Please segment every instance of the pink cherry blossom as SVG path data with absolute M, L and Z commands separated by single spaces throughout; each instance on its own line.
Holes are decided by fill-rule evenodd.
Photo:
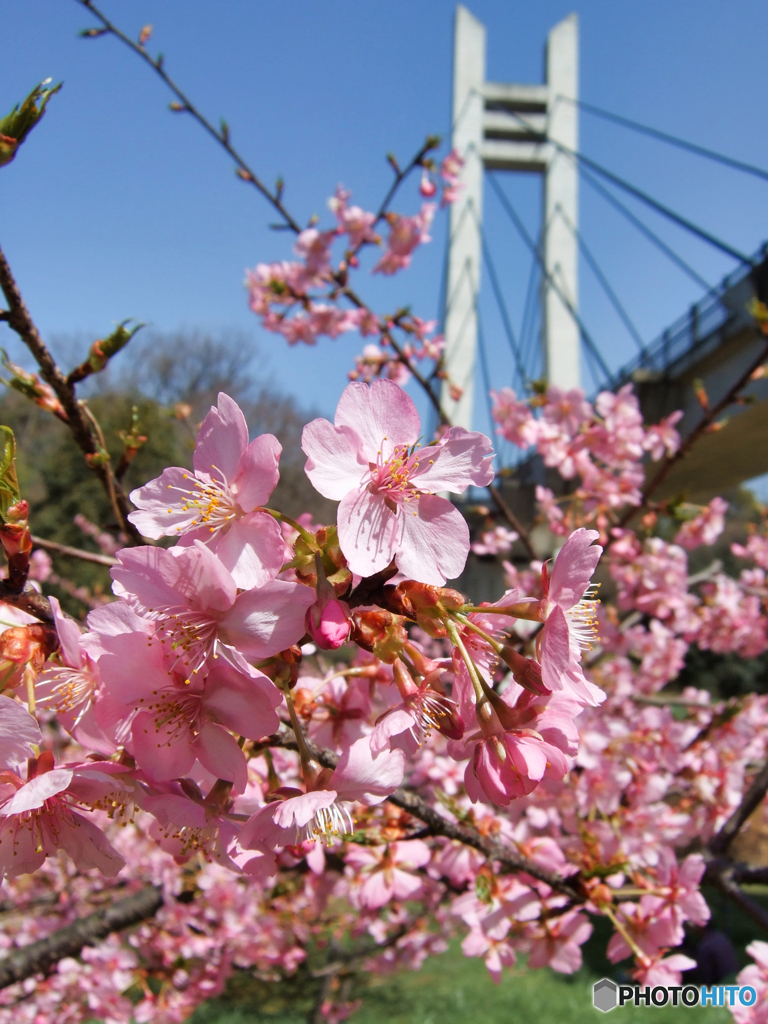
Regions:
M 131 750 L 137 762 L 154 780 L 163 781 L 185 776 L 197 760 L 214 775 L 234 783 L 236 792 L 244 791 L 247 779 L 244 753 L 228 729 L 251 739 L 258 739 L 275 731 L 279 723 L 276 710 L 283 698 L 272 682 L 254 669 L 248 676 L 224 662 L 214 665 L 204 681 L 196 677 L 191 683 L 169 669 L 169 663 L 161 644 L 148 646 L 144 635 L 131 633 L 104 639 L 105 652 L 100 661 L 105 686 L 114 703 L 122 706 L 121 718 L 113 724 L 116 730 L 127 720 L 132 732 Z
M 462 572 L 469 547 L 468 529 L 465 520 L 450 502 L 434 493 L 439 490 L 463 491 L 471 484 L 484 487 L 493 479 L 491 444 L 483 435 L 452 427 L 436 445 L 420 448 L 421 423 L 413 401 L 394 383 L 380 379 L 371 384 L 349 384 L 340 399 L 334 424 L 320 418 L 305 426 L 301 445 L 308 456 L 306 472 L 315 487 L 325 496 L 340 501 L 338 516 L 339 542 L 351 570 L 367 577 L 387 567 L 394 558 L 399 569 L 413 580 L 440 585 Z
M 584 701 L 591 704 L 599 703 L 602 698 L 601 691 L 585 679 L 580 664 L 582 648 L 589 648 L 596 636 L 595 601 L 587 595 L 592 575 L 602 553 L 602 547 L 592 544 L 599 536 L 598 532 L 581 528 L 570 536 L 557 555 L 545 597 L 540 603 L 539 612 L 545 626 L 537 638 L 542 669 L 542 681 L 547 688 L 554 691 L 569 687 Z
M 22 873 L 35 871 L 46 859 L 64 849 L 81 871 L 97 867 L 104 876 L 112 877 L 124 866 L 124 859 L 113 849 L 101 829 L 73 808 L 91 807 L 120 790 L 120 782 L 111 776 L 121 770 L 120 766 L 109 763 L 93 762 L 55 767 L 53 755 L 45 750 L 39 757 L 29 760 L 29 773 L 26 781 L 9 771 L 0 772 L 0 876 L 15 877 Z
M 194 473 L 174 466 L 165 470 L 161 476 L 132 492 L 130 497 L 139 510 L 128 516 L 143 536 L 154 539 L 164 536 L 178 536 L 183 546 L 198 540 L 207 544 L 231 573 L 238 587 L 245 589 L 262 586 L 277 575 L 282 564 L 282 549 L 279 526 L 274 518 L 261 510 L 278 482 L 278 463 L 282 447 L 274 436 L 265 433 L 249 443 L 247 425 L 240 407 L 224 393 L 219 393 L 217 406 L 211 408 L 199 431 L 194 454 Z
M 305 839 L 323 839 L 330 845 L 339 835 L 353 832 L 353 823 L 347 804 L 354 801 L 370 806 L 382 802 L 402 783 L 405 757 L 401 750 L 384 751 L 374 758 L 368 739 L 363 736 L 345 750 L 336 767 L 321 787 L 305 793 L 291 790 L 283 801 L 268 804 L 249 819 L 240 833 L 240 844 L 246 848 L 265 843 L 269 846 L 292 846 Z
M 430 848 L 420 840 L 396 841 L 386 846 L 350 846 L 344 860 L 351 870 L 356 898 L 363 907 L 373 910 L 378 909 L 393 900 L 417 899 L 423 888 L 422 878 L 412 873 L 416 869 L 424 867 L 429 863 L 431 856 Z
M 710 545 L 714 543 L 722 532 L 725 526 L 725 514 L 729 506 L 728 502 L 716 496 L 696 517 L 683 523 L 674 541 L 689 551 L 701 545 Z
M 297 642 L 304 635 L 306 610 L 316 597 L 313 590 L 300 584 L 274 580 L 261 587 L 238 594 L 234 579 L 209 548 L 196 539 L 191 547 L 177 547 L 170 550 L 148 547 L 125 548 L 119 555 L 118 565 L 112 568 L 113 589 L 141 614 L 156 623 L 152 641 L 167 646 L 171 667 L 189 678 L 209 668 L 215 658 L 221 655 L 235 667 L 249 672 L 248 660 L 267 658 Z
M 434 203 L 424 202 L 418 215 L 410 217 L 396 214 L 388 215 L 390 230 L 387 242 L 387 251 L 374 268 L 373 272 L 391 275 L 409 266 L 412 253 L 418 246 L 431 240 L 428 233 L 436 208 Z

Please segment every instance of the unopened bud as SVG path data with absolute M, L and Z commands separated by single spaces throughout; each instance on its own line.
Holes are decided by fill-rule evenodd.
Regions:
M 505 644 L 500 653 L 500 657 L 510 670 L 516 682 L 525 689 L 537 695 L 546 695 L 551 692 L 543 684 L 540 664 L 533 659 L 524 657 L 509 644 Z
M 58 638 L 54 628 L 41 624 L 32 624 L 10 628 L 0 635 L 0 686 L 7 689 L 15 687 L 26 680 L 26 676 L 31 673 L 35 676 L 41 671 L 47 659 L 58 647 Z
M 335 598 L 325 600 L 321 605 L 320 599 L 307 610 L 306 621 L 306 628 L 314 643 L 322 650 L 330 650 L 340 648 L 348 639 L 352 626 L 348 604 Z
M 400 653 L 408 639 L 403 617 L 375 606 L 355 608 L 352 614 L 353 627 L 350 639 L 364 649 L 372 653 L 382 661 L 391 664 Z

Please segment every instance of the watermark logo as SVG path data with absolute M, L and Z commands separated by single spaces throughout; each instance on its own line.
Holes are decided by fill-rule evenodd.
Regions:
M 668 1005 L 690 1008 L 698 1005 L 722 1007 L 749 1006 L 754 1005 L 757 997 L 756 990 L 751 986 L 728 985 L 724 986 L 656 986 L 622 985 L 605 978 L 593 984 L 593 1006 L 604 1013 L 625 1005 L 661 1007 Z

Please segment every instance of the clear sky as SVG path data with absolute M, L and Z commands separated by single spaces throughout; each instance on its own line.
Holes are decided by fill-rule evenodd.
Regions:
M 102 337 L 111 322 L 132 316 L 169 331 L 181 327 L 242 331 L 260 347 L 263 376 L 325 413 L 332 412 L 360 342 L 354 334 L 288 350 L 282 339 L 262 333 L 248 307 L 242 285 L 245 267 L 290 256 L 290 239 L 267 228 L 273 217 L 264 200 L 236 179 L 228 160 L 188 117 L 169 113 L 164 85 L 113 39 L 80 40 L 76 33 L 94 21 L 74 0 L 5 0 L 0 7 L 0 33 L 5 41 L 0 69 L 0 108 L 9 108 L 43 78 L 64 79 L 64 89 L 14 164 L 0 172 L 0 238 L 35 318 L 46 337 L 76 333 Z M 145 22 L 155 26 L 149 50 L 164 52 L 167 68 L 211 119 L 226 116 L 236 144 L 267 182 L 284 175 L 287 202 L 300 221 L 325 211 L 326 199 L 342 181 L 362 206 L 374 207 L 391 178 L 383 155 L 390 149 L 406 160 L 429 132 L 446 132 L 449 123 L 453 0 L 136 0 L 103 0 L 104 11 L 134 36 Z M 642 3 L 556 0 L 472 0 L 468 6 L 488 28 L 488 78 L 504 81 L 541 82 L 544 43 L 549 27 L 576 8 L 581 20 L 581 95 L 585 100 L 768 168 L 768 65 L 765 60 L 768 6 L 760 0 L 646 0 Z M 582 150 L 737 247 L 752 253 L 768 236 L 768 185 L 583 115 Z M 649 341 L 699 296 L 696 287 L 583 186 L 581 208 L 582 231 L 641 331 Z M 436 314 L 446 226 L 442 220 L 408 272 L 390 281 L 361 274 L 360 290 L 382 311 L 406 302 L 427 318 Z M 486 225 L 515 325 L 519 329 L 529 257 L 489 198 Z M 632 356 L 632 344 L 585 266 L 581 268 L 582 317 L 613 367 Z M 647 220 L 712 283 L 733 268 L 733 262 L 649 214 Z M 496 387 L 509 382 L 510 357 L 487 286 L 482 301 Z M 533 231 L 539 218 L 539 183 L 517 175 L 508 188 Z M 415 187 L 405 193 L 402 210 L 416 210 Z M 0 324 L 1 343 L 11 346 L 10 332 Z

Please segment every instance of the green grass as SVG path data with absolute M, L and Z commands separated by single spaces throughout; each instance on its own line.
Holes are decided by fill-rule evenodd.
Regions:
M 363 995 L 363 1006 L 349 1018 L 349 1024 L 507 1024 L 517 1021 L 538 1024 L 597 1024 L 600 1020 L 612 1024 L 722 1024 L 733 1019 L 725 1008 L 625 1007 L 616 1009 L 608 1016 L 592 1008 L 592 984 L 600 976 L 584 968 L 572 978 L 548 970 L 528 971 L 524 965 L 505 973 L 498 987 L 491 982 L 482 960 L 465 958 L 456 943 L 446 954 L 428 959 L 420 971 L 374 978 Z M 282 1010 L 267 1014 L 252 1004 L 238 1006 L 212 1003 L 200 1008 L 190 1024 L 304 1024 L 305 1015 Z

